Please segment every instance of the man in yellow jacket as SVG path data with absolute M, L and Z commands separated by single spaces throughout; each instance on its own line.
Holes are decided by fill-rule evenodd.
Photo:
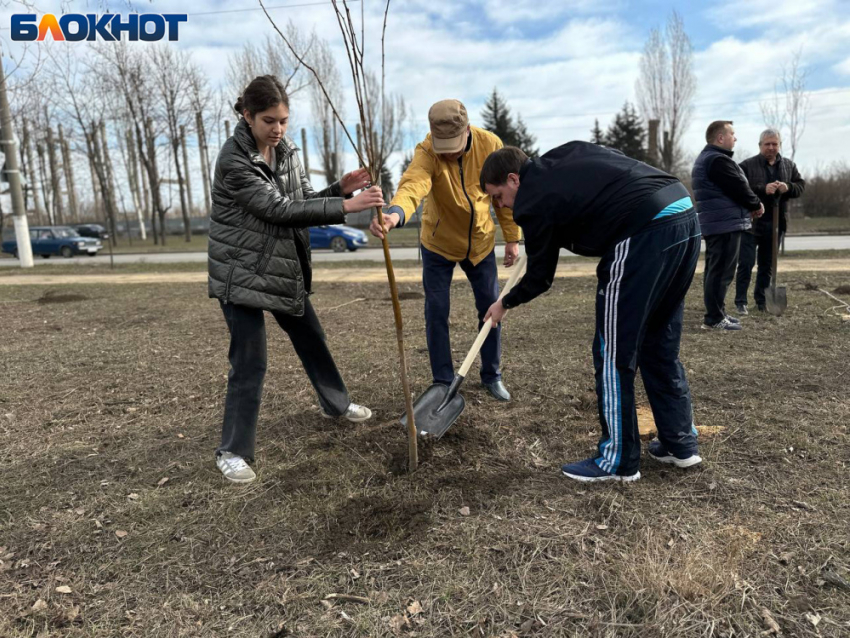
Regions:
M 433 105 L 429 112 L 430 133 L 416 148 L 413 159 L 402 177 L 397 192 L 383 218 L 387 230 L 401 226 L 416 210 L 421 200 L 425 198 L 421 223 L 421 245 L 425 302 L 426 336 L 434 382 L 449 385 L 455 376 L 449 335 L 450 286 L 455 265 L 459 263 L 472 287 L 479 318 L 479 329 L 490 305 L 497 300 L 499 292 L 495 251 L 495 226 L 490 213 L 490 197 L 480 187 L 480 170 L 488 155 L 504 146 L 495 134 L 470 125 L 464 104 L 456 100 L 443 100 Z M 492 396 L 501 401 L 510 401 L 510 396 L 501 379 L 500 362 L 500 327 L 491 331 L 481 350 L 481 381 Z M 509 209 L 501 208 L 495 210 L 506 242 L 504 264 L 511 267 L 518 255 L 518 242 L 522 234 Z M 374 236 L 383 238 L 377 217 L 369 228 Z

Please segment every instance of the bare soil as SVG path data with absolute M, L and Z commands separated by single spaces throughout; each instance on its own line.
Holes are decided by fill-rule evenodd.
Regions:
M 360 425 L 321 419 L 315 397 L 287 338 L 269 321 L 269 366 L 258 432 L 257 481 L 244 487 L 226 483 L 214 465 L 227 371 L 227 332 L 217 303 L 206 298 L 205 283 L 175 283 L 0 286 L 0 434 L 4 443 L 0 483 L 0 637 L 357 636 L 591 636 L 595 637 L 756 636 L 776 625 L 784 636 L 850 636 L 850 438 L 850 324 L 824 293 L 850 285 L 848 272 L 787 273 L 789 309 L 784 317 L 750 316 L 739 334 L 701 331 L 701 287 L 698 280 L 688 298 L 682 358 L 691 380 L 704 464 L 683 472 L 643 458 L 641 481 L 626 485 L 580 485 L 561 477 L 559 466 L 592 453 L 599 434 L 592 368 L 594 278 L 559 278 L 550 294 L 508 314 L 503 331 L 503 373 L 515 400 L 504 405 L 490 399 L 472 373 L 462 389 L 468 405 L 444 439 L 420 444 L 420 470 L 407 474 L 405 432 L 397 419 L 403 408 L 391 307 L 385 283 L 322 283 L 313 299 L 353 399 L 371 406 L 376 418 Z M 407 348 L 416 395 L 430 384 L 419 284 L 402 283 Z M 458 270 L 452 309 L 453 346 L 458 364 L 476 335 L 472 295 Z

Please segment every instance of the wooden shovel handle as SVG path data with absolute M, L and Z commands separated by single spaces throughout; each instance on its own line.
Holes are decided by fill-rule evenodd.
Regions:
M 484 324 L 481 329 L 462 365 L 458 373 L 460 376 L 465 378 L 471 366 L 479 352 L 492 327 L 492 319 L 488 319 Z M 525 270 L 526 264 L 526 255 L 522 254 L 512 269 L 510 276 L 498 298 L 500 300 L 512 289 L 522 275 Z

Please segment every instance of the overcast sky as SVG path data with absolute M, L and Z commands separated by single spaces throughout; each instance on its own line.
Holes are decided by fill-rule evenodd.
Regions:
M 850 0 L 717 0 L 710 2 L 587 0 L 544 2 L 537 0 L 395 0 L 391 3 L 387 40 L 387 88 L 406 97 L 418 124 L 413 136 L 427 133 L 427 111 L 432 102 L 453 96 L 467 104 L 473 124 L 480 123 L 480 109 L 495 86 L 504 95 L 514 113 L 520 113 L 543 151 L 573 139 L 588 139 L 596 117 L 604 129 L 626 100 L 634 102 L 640 56 L 651 27 L 663 27 L 673 8 L 681 14 L 694 46 L 694 68 L 698 84 L 693 117 L 685 138 L 685 149 L 694 155 L 702 148 L 705 127 L 712 119 L 734 119 L 741 151 L 754 153 L 763 123 L 758 102 L 771 94 L 784 65 L 801 46 L 811 92 L 811 109 L 796 160 L 802 171 L 850 159 L 847 147 L 850 136 Z M 257 3 L 247 0 L 181 2 L 156 0 L 131 4 L 140 12 L 189 12 L 188 23 L 181 25 L 178 46 L 190 52 L 215 86 L 223 82 L 227 56 L 252 40 L 262 39 L 272 29 Z M 339 66 L 347 65 L 332 7 L 317 0 L 268 0 L 272 15 L 282 25 L 289 19 L 306 31 L 314 30 L 337 48 Z M 367 0 L 367 62 L 378 68 L 383 3 Z M 36 2 L 38 12 L 100 12 L 103 4 L 95 2 Z M 309 125 L 309 102 L 295 95 L 291 106 L 296 123 Z M 7 28 L 14 7 L 2 10 L 2 26 Z M 127 2 L 107 4 L 116 12 L 128 13 Z M 8 45 L 8 30 L 4 28 L 4 46 Z

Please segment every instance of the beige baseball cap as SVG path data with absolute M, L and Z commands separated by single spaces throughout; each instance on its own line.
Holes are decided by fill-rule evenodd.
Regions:
M 429 110 L 429 121 L 432 139 L 432 146 L 435 153 L 456 153 L 464 149 L 465 141 L 465 133 L 469 123 L 466 107 L 459 101 L 452 98 L 435 103 Z

